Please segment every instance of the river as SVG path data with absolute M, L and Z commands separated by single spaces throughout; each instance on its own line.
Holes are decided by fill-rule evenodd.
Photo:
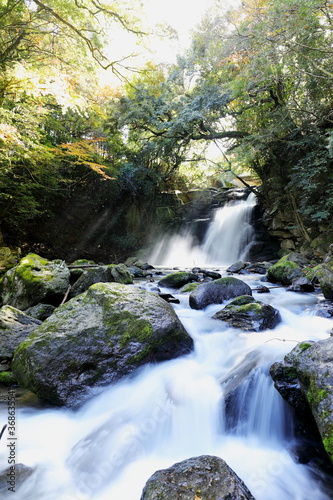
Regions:
M 259 294 L 253 290 L 253 297 L 277 308 L 283 320 L 274 330 L 246 333 L 226 326 L 222 321 L 210 319 L 222 305 L 212 305 L 200 311 L 189 308 L 188 294 L 172 292 L 181 302 L 173 306 L 185 327 L 194 340 L 194 352 L 180 358 L 155 365 L 148 365 L 132 375 L 109 387 L 78 410 L 24 407 L 19 409 L 16 416 L 18 433 L 17 450 L 19 462 L 35 468 L 35 472 L 14 495 L 9 491 L 2 499 L 36 500 L 139 500 L 145 482 L 156 470 L 168 467 L 183 459 L 204 454 L 220 456 L 241 477 L 257 500 L 327 500 L 332 497 L 325 490 L 326 479 L 324 474 L 296 461 L 294 451 L 298 442 L 293 430 L 293 413 L 274 387 L 268 371 L 272 363 L 283 358 L 299 341 L 327 339 L 332 326 L 332 320 L 314 315 L 315 306 L 324 299 L 320 293 L 296 293 L 274 286 L 269 293 Z M 239 277 L 255 290 L 261 282 L 262 275 L 248 274 Z M 0 464 L 6 464 L 8 453 L 3 439 L 0 443 Z M 152 285 L 148 279 L 134 285 L 150 289 Z M 215 265 L 222 275 L 226 275 L 226 265 Z

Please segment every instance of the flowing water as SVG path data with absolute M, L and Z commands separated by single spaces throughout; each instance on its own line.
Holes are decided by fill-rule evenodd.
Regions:
M 315 305 L 324 298 L 318 293 L 302 294 L 289 292 L 275 286 L 268 294 L 253 293 L 254 297 L 279 309 L 283 321 L 274 329 L 256 333 L 247 333 L 227 327 L 222 321 L 210 319 L 222 305 L 212 305 L 201 311 L 189 309 L 188 296 L 174 292 L 181 302 L 173 307 L 194 340 L 195 348 L 189 355 L 155 365 L 146 366 L 131 376 L 107 388 L 77 411 L 61 409 L 19 409 L 16 416 L 18 433 L 18 462 L 37 468 L 34 474 L 14 495 L 11 491 L 1 497 L 5 500 L 14 498 L 22 500 L 139 500 L 144 483 L 156 470 L 168 467 L 183 459 L 209 453 L 223 458 L 244 481 L 257 500 L 327 500 L 333 496 L 325 492 L 325 476 L 307 465 L 298 464 L 292 452 L 297 443 L 292 424 L 293 414 L 274 387 L 268 371 L 272 363 L 283 358 L 299 341 L 327 339 L 332 326 L 331 320 L 313 315 Z M 254 291 L 260 283 L 260 275 L 245 275 L 241 277 Z M 8 454 L 6 442 L 3 438 L 0 442 L 0 464 L 6 465 Z M 144 282 L 136 285 L 150 289 L 151 283 Z M 1 412 L 0 425 L 7 416 Z M 221 272 L 225 274 L 225 267 L 218 266 Z

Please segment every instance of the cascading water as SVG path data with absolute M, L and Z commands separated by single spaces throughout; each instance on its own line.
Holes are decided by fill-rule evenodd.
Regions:
M 185 266 L 222 265 L 229 265 L 240 259 L 246 259 L 248 249 L 254 236 L 254 229 L 250 222 L 252 211 L 256 204 L 256 197 L 252 192 L 246 200 L 240 200 L 227 203 L 226 205 L 217 209 L 209 226 L 202 245 L 198 246 L 195 242 L 191 230 L 186 230 L 179 234 L 164 238 L 155 246 L 149 259 L 152 264 L 164 266 L 170 266 L 181 265 Z
M 109 387 L 76 412 L 62 409 L 20 409 L 17 415 L 19 462 L 35 468 L 35 472 L 13 496 L 12 492 L 3 493 L 1 499 L 36 500 L 139 500 L 146 480 L 158 469 L 166 468 L 183 459 L 204 454 L 220 456 L 241 477 L 257 500 L 328 500 L 332 496 L 325 492 L 325 476 L 293 459 L 292 449 L 298 443 L 293 431 L 291 411 L 274 387 L 268 371 L 272 363 L 283 358 L 299 341 L 327 339 L 332 326 L 331 320 L 313 315 L 311 311 L 323 297 L 317 293 L 302 294 L 287 292 L 282 288 L 276 287 L 266 294 L 264 301 L 279 309 L 283 321 L 273 330 L 251 333 L 227 327 L 223 322 L 211 319 L 222 305 L 212 305 L 201 311 L 189 309 L 188 295 L 174 293 L 181 303 L 173 305 L 177 314 L 194 340 L 195 348 L 191 354 L 177 359 L 150 366 L 146 366 L 135 374 Z M 260 282 L 260 275 L 243 275 L 242 279 L 255 290 Z M 3 439 L 0 443 L 0 464 L 7 465 L 7 444 Z M 133 285 L 149 288 L 149 282 Z M 253 298 L 264 299 L 254 291 Z M 3 411 L 0 423 L 7 417 Z

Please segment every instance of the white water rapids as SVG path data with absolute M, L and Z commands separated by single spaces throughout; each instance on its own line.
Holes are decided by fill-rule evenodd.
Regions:
M 319 293 L 299 294 L 276 287 L 266 294 L 253 293 L 254 297 L 279 309 L 283 322 L 274 329 L 256 333 L 247 333 L 227 327 L 223 322 L 210 319 L 222 305 L 212 305 L 201 311 L 189 309 L 188 295 L 174 293 L 181 301 L 174 307 L 185 327 L 194 340 L 195 348 L 189 355 L 153 366 L 146 366 L 131 376 L 107 388 L 78 411 L 59 409 L 19 409 L 16 416 L 18 434 L 17 449 L 19 462 L 35 468 L 35 472 L 15 494 L 8 492 L 1 499 L 31 500 L 139 500 L 145 482 L 157 469 L 166 468 L 183 459 L 204 454 L 216 455 L 224 459 L 243 480 L 257 500 L 327 500 L 331 497 L 323 491 L 324 477 L 294 460 L 292 450 L 296 442 L 292 428 L 292 413 L 274 387 L 268 371 L 272 363 L 283 358 L 299 341 L 325 339 L 332 327 L 332 320 L 313 315 L 314 306 L 324 298 Z M 238 386 L 237 407 L 230 409 L 226 404 L 226 395 Z M 240 277 L 254 289 L 260 284 L 260 275 L 245 275 Z M 6 467 L 8 454 L 5 440 L 0 440 L 0 465 Z M 1 409 L 0 424 L 7 417 Z M 149 290 L 151 283 L 140 283 Z M 218 267 L 224 275 L 225 268 Z

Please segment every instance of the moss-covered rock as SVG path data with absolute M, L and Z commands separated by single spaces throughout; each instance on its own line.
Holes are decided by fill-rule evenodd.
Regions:
M 192 309 L 203 309 L 211 304 L 219 304 L 227 300 L 238 297 L 242 295 L 252 295 L 251 289 L 245 282 L 233 277 L 229 277 L 223 278 L 208 283 L 204 283 L 198 286 L 190 295 L 189 302 Z
M 10 371 L 0 371 L 0 385 L 7 386 L 16 385 L 17 383 L 17 381 L 15 375 Z
M 9 270 L 2 278 L 0 284 L 0 289 L 2 296 L 3 303 L 11 305 L 19 309 L 24 310 L 39 303 L 48 303 L 57 306 L 59 305 L 69 285 L 70 273 L 68 268 L 64 262 L 60 260 L 56 260 L 50 261 L 32 253 L 30 253 L 19 261 L 18 265 Z
M 120 264 L 116 265 L 112 264 L 110 265 L 100 266 L 85 270 L 79 278 L 74 284 L 71 290 L 70 295 L 72 298 L 88 290 L 91 285 L 98 283 L 115 282 L 125 284 L 132 284 L 133 280 L 132 276 L 128 268 L 124 264 Z
M 285 285 L 290 285 L 296 278 L 304 276 L 302 269 L 303 264 L 308 263 L 303 257 L 296 253 L 294 252 L 289 254 L 282 257 L 277 263 L 270 267 L 267 271 L 267 277 L 270 282 L 277 283 L 281 283 Z
M 166 276 L 159 280 L 158 286 L 178 289 L 184 286 L 189 283 L 194 281 L 194 282 L 198 281 L 198 275 L 190 272 L 178 271 L 180 272 L 173 273 Z
M 176 357 L 190 351 L 193 343 L 170 305 L 158 296 L 136 287 L 113 283 L 98 283 L 91 286 L 88 291 L 74 298 L 59 308 L 29 337 L 20 345 L 15 354 L 12 367 L 21 385 L 28 388 L 42 398 L 59 405 L 72 405 L 89 397 L 90 389 L 113 382 L 128 374 L 145 363 L 162 361 Z
M 223 500 L 254 500 L 254 498 L 244 483 L 228 465 L 225 461 L 218 457 L 203 455 L 205 456 L 194 457 L 175 464 L 167 469 L 158 471 L 148 480 L 142 493 L 141 500 L 192 500 L 196 499 Z
M 267 304 L 264 304 L 256 300 L 251 296 L 244 295 L 235 299 L 223 309 L 217 312 L 213 317 L 213 319 L 221 320 L 227 323 L 231 326 L 246 331 L 261 331 L 275 328 L 276 325 L 281 322 L 281 317 L 278 310 Z
M 304 342 L 299 344 L 285 357 L 284 362 L 273 365 L 271 371 L 276 387 L 284 398 L 297 409 L 306 415 L 306 409 L 304 403 L 305 400 L 317 425 L 323 444 L 332 462 L 333 462 L 333 336 L 324 340 L 317 342 Z M 296 395 L 295 388 L 301 392 L 301 398 Z
M 200 284 L 201 283 L 195 282 L 191 283 L 189 283 L 182 287 L 179 291 L 181 293 L 189 293 L 195 290 Z
M 319 265 L 314 268 L 313 273 L 318 281 L 323 294 L 326 299 L 333 300 L 333 259 L 323 263 L 323 264 Z

